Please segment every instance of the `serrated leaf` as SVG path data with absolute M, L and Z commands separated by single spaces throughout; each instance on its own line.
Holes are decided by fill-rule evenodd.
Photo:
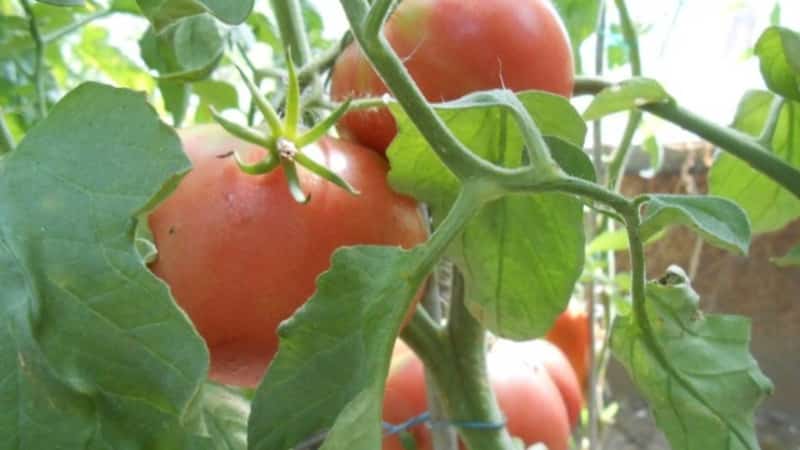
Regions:
M 784 268 L 794 266 L 800 266 L 800 244 L 790 250 L 785 256 L 777 258 L 773 258 L 772 262 L 778 266 Z
M 467 289 L 467 308 L 485 325 L 498 335 L 515 338 L 531 338 L 543 335 L 566 304 L 582 269 L 584 255 L 582 205 L 575 197 L 558 194 L 538 194 L 503 198 L 484 207 L 449 251 L 464 273 Z M 396 189 L 430 204 L 435 225 L 451 205 L 459 189 L 460 183 L 437 158 L 424 139 L 397 105 L 391 105 L 400 131 L 387 152 L 391 162 L 390 182 Z M 473 103 L 474 95 L 437 107 L 437 112 L 462 142 L 485 159 L 507 167 L 520 167 L 524 160 L 523 138 L 510 114 L 485 98 L 489 93 L 481 93 L 479 100 Z M 547 139 L 555 159 L 566 172 L 592 179 L 594 175 L 591 163 L 581 149 L 586 131 L 585 124 L 571 105 L 561 97 L 540 92 L 525 92 L 517 96 Z
M 685 274 L 679 268 L 671 268 L 666 277 L 647 285 L 645 306 L 653 331 L 655 342 L 648 340 L 634 317 L 620 317 L 615 323 L 611 339 L 612 351 L 623 364 L 640 391 L 648 401 L 658 426 L 666 435 L 674 450 L 700 450 L 759 449 L 753 419 L 755 409 L 772 390 L 772 384 L 760 370 L 757 363 L 749 353 L 750 333 L 750 321 L 743 317 L 718 315 L 704 315 L 698 308 L 699 296 L 693 291 Z
M 709 243 L 726 250 L 746 255 L 749 248 L 751 236 L 749 220 L 743 210 L 733 202 L 724 198 L 708 196 L 672 195 L 660 194 L 648 194 L 648 199 L 640 228 L 642 238 L 647 239 L 671 226 L 678 225 L 686 225 L 695 231 Z
M 189 166 L 175 133 L 161 122 L 142 94 L 87 82 L 66 96 L 41 123 L 32 129 L 14 151 L 0 159 L 0 290 L 0 381 L 0 405 L 0 433 L 3 437 L 0 449 L 92 448 L 100 449 L 136 447 L 208 449 L 208 440 L 183 418 L 190 414 L 207 371 L 208 357 L 205 346 L 182 311 L 172 302 L 166 286 L 152 275 L 143 262 L 134 243 L 138 216 L 164 197 Z
M 764 233 L 780 229 L 800 216 L 800 199 L 761 173 L 756 171 L 745 162 L 725 152 L 719 155 L 709 172 L 709 190 L 711 194 L 727 198 L 735 202 L 746 211 L 751 221 L 753 233 Z M 800 103 L 786 101 L 771 145 L 773 153 L 800 170 Z M 746 94 L 738 108 L 733 127 L 755 137 L 760 134 L 775 96 L 770 93 L 762 91 L 751 91 Z
M 646 78 L 633 78 L 607 88 L 597 94 L 583 115 L 586 121 L 597 120 L 611 114 L 629 110 L 654 103 L 662 103 L 674 101 L 658 81 Z
M 800 102 L 800 34 L 785 28 L 773 26 L 764 31 L 755 46 L 755 53 L 759 59 L 762 76 L 770 90 L 788 99 Z
M 145 15 L 151 22 L 157 31 L 161 31 L 167 27 L 186 18 L 205 13 L 209 13 L 221 21 L 231 25 L 237 25 L 245 21 L 253 7 L 253 0 L 136 0 Z
M 392 347 L 402 321 L 416 292 L 432 267 L 434 259 L 424 257 L 423 246 L 411 251 L 379 246 L 355 246 L 337 250 L 333 255 L 331 268 L 318 279 L 316 294 L 279 328 L 280 344 L 278 352 L 256 394 L 249 426 L 250 450 L 290 449 L 307 440 L 329 432 L 323 449 L 373 450 L 381 446 L 381 406 Z

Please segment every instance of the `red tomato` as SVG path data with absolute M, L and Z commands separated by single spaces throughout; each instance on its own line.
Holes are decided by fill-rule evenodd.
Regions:
M 490 351 L 487 361 L 490 381 L 500 407 L 507 419 L 507 426 L 510 434 L 523 440 L 527 446 L 542 441 L 551 450 L 567 450 L 570 432 L 566 408 L 558 389 L 543 366 L 539 364 L 521 361 L 516 349 L 497 348 Z M 402 349 L 395 352 L 385 391 L 383 415 L 385 421 L 394 424 L 400 424 L 426 411 L 427 407 L 424 377 L 424 366 L 414 354 Z M 424 423 L 409 430 L 420 450 L 432 450 L 432 443 L 429 429 Z M 386 436 L 383 442 L 382 450 L 404 450 L 398 436 Z M 399 343 L 396 348 L 404 345 Z
M 499 341 L 495 344 L 494 351 L 500 346 L 511 352 L 515 352 L 521 360 L 528 361 L 532 364 L 539 363 L 544 366 L 548 374 L 558 388 L 567 410 L 570 426 L 577 426 L 583 404 L 583 397 L 581 385 L 573 368 L 566 356 L 558 347 L 546 340 L 538 339 L 524 342 Z
M 384 29 L 386 37 L 427 99 L 431 101 L 453 100 L 474 91 L 505 87 L 515 91 L 537 89 L 569 97 L 573 88 L 573 64 L 570 43 L 561 20 L 548 0 L 403 0 L 389 19 Z M 335 64 L 331 89 L 333 98 L 341 100 L 350 97 L 371 97 L 385 94 L 388 90 L 354 42 L 344 51 Z M 386 108 L 347 113 L 337 126 L 342 136 L 383 152 L 397 133 L 394 119 Z
M 588 312 L 583 308 L 571 306 L 558 317 L 553 327 L 546 335 L 546 339 L 559 347 L 569 360 L 576 373 L 581 384 L 585 390 L 588 381 L 589 367 L 589 355 L 590 347 L 589 324 Z
M 326 138 L 302 151 L 331 168 L 362 192 L 357 197 L 299 167 L 302 188 L 312 197 L 308 204 L 299 204 L 291 197 L 281 168 L 260 177 L 244 174 L 232 159 L 218 157 L 233 150 L 263 152 L 253 145 L 236 139 L 214 124 L 180 131 L 184 147 L 194 167 L 171 196 L 164 201 L 149 218 L 159 255 L 152 267 L 153 272 L 167 282 L 177 302 L 187 313 L 208 345 L 211 357 L 210 377 L 219 382 L 244 386 L 256 386 L 278 347 L 276 327 L 312 295 L 317 276 L 328 268 L 331 255 L 338 247 L 359 244 L 378 244 L 411 247 L 426 239 L 426 227 L 415 202 L 392 191 L 386 182 L 387 166 L 385 160 L 373 152 L 352 143 Z

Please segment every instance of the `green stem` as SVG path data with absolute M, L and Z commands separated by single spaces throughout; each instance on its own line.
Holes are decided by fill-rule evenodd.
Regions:
M 634 110 L 629 113 L 628 122 L 622 140 L 613 154 L 608 173 L 608 185 L 614 189 L 619 190 L 624 173 L 629 160 L 632 147 L 632 141 L 642 119 L 641 111 Z M 629 49 L 629 58 L 632 75 L 636 77 L 642 74 L 641 60 L 637 32 L 628 10 L 625 0 L 614 0 L 618 10 L 624 39 Z
M 746 162 L 756 170 L 762 173 L 795 195 L 800 199 L 800 171 L 772 153 L 770 149 L 762 145 L 754 138 L 737 130 L 716 124 L 694 113 L 683 108 L 673 101 L 668 103 L 654 103 L 641 106 L 640 109 L 662 118 L 692 132 L 729 153 Z M 576 80 L 576 95 L 595 94 L 613 85 L 610 82 L 593 78 L 581 78 Z
M 15 148 L 15 144 L 14 139 L 6 123 L 4 115 L 2 108 L 0 108 L 0 156 L 10 152 Z
M 309 43 L 302 16 L 302 10 L 299 0 L 271 0 L 270 2 L 278 24 L 282 41 L 290 53 L 293 61 L 300 66 L 304 65 L 311 59 L 311 52 Z
M 37 20 L 34 11 L 30 4 L 29 0 L 21 0 L 21 3 L 28 17 L 30 33 L 35 45 L 34 49 L 35 53 L 34 77 L 39 117 L 43 118 L 47 115 L 47 110 L 44 85 L 44 74 L 43 70 L 44 62 L 44 42 L 40 33 Z

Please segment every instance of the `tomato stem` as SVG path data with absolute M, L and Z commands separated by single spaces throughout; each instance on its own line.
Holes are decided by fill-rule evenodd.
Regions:
M 739 158 L 795 195 L 800 199 L 800 171 L 773 153 L 770 148 L 763 145 L 753 138 L 737 130 L 714 123 L 682 107 L 675 102 L 654 103 L 641 106 L 640 109 L 662 118 L 696 134 L 711 143 Z M 576 95 L 596 94 L 604 89 L 613 86 L 611 82 L 594 78 L 577 78 L 576 83 Z

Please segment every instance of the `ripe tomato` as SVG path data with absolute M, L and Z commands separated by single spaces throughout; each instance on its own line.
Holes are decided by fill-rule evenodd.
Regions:
M 229 135 L 216 124 L 181 131 L 182 142 L 194 168 L 181 182 L 175 192 L 160 205 L 149 218 L 159 256 L 152 266 L 153 272 L 167 282 L 176 300 L 187 313 L 208 345 L 211 357 L 210 377 L 219 382 L 244 386 L 256 386 L 277 348 L 276 326 L 293 313 L 313 293 L 317 276 L 329 267 L 329 260 L 334 250 L 342 246 L 361 244 L 395 245 L 410 248 L 426 239 L 426 227 L 415 202 L 392 191 L 386 181 L 387 165 L 384 159 L 361 146 L 327 137 L 302 151 L 331 168 L 362 193 L 356 196 L 298 167 L 302 187 L 312 198 L 307 205 L 298 204 L 291 196 L 281 168 L 260 177 L 244 174 L 232 159 L 218 157 L 233 150 L 260 152 L 258 148 Z
M 590 324 L 587 311 L 581 307 L 570 306 L 566 311 L 559 315 L 553 327 L 546 335 L 546 339 L 559 347 L 569 360 L 576 373 L 581 384 L 585 390 L 588 381 L 590 344 L 589 328 Z
M 487 360 L 490 382 L 502 411 L 506 417 L 509 433 L 523 440 L 527 446 L 542 441 L 551 450 L 566 450 L 570 432 L 566 408 L 558 389 L 542 365 L 521 360 L 517 349 L 505 346 L 491 350 Z M 383 416 L 385 421 L 396 425 L 427 411 L 427 404 L 424 379 L 424 367 L 421 361 L 409 351 L 403 349 L 403 343 L 398 342 L 385 389 Z M 424 423 L 409 430 L 420 450 L 432 450 L 432 443 L 429 429 Z M 398 436 L 386 436 L 383 441 L 382 450 L 404 450 Z
M 515 91 L 537 89 L 570 97 L 573 87 L 573 64 L 570 43 L 561 20 L 548 0 L 403 0 L 384 27 L 386 37 L 427 99 L 433 101 L 453 100 L 474 91 L 505 87 Z M 335 64 L 331 89 L 333 98 L 380 96 L 388 90 L 354 42 L 344 51 Z M 386 108 L 350 112 L 340 120 L 338 128 L 341 135 L 379 151 L 384 152 L 397 132 L 394 120 Z
M 503 340 L 496 343 L 492 350 L 496 351 L 500 345 L 507 351 L 516 353 L 520 359 L 533 364 L 537 362 L 544 366 L 548 374 L 558 388 L 567 411 L 570 427 L 577 426 L 583 404 L 583 397 L 581 385 L 573 368 L 566 356 L 558 347 L 546 340 L 537 339 L 532 341 L 520 342 L 515 342 Z

